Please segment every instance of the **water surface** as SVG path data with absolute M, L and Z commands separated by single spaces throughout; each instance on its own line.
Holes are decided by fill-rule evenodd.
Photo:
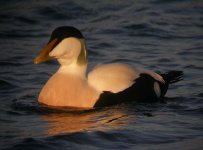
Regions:
M 200 0 L 135 0 L 122 1 L 96 0 L 63 0 L 59 1 L 51 0 L 24 0 L 18 1 L 14 0 L 0 1 L 0 105 L 0 149 L 5 149 L 9 150 L 18 149 L 41 149 L 45 150 L 68 149 L 146 149 L 180 149 L 195 150 L 203 148 L 203 123 L 202 119 L 203 109 L 203 50 L 203 19 L 203 2 Z M 141 67 L 160 72 L 171 70 L 180 70 L 184 71 L 184 80 L 171 86 L 166 96 L 166 103 L 142 104 L 130 103 L 94 110 L 76 110 L 68 108 L 48 108 L 37 103 L 37 97 L 40 90 L 47 80 L 58 68 L 58 64 L 54 61 L 38 65 L 33 65 L 33 60 L 47 41 L 53 29 L 62 25 L 75 26 L 81 30 L 85 36 L 89 53 L 89 69 L 99 63 L 119 62 L 129 64 L 135 67 Z

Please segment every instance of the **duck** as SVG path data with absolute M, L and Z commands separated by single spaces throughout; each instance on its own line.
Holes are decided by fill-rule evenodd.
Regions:
M 135 68 L 127 64 L 117 63 L 101 64 L 97 65 L 87 74 L 88 57 L 88 53 L 84 37 L 80 30 L 71 26 L 60 26 L 53 31 L 49 40 L 38 56 L 34 60 L 34 64 L 39 64 L 51 60 L 56 59 L 60 65 L 59 69 L 56 72 L 46 83 L 39 94 L 38 98 L 38 102 L 45 105 L 52 106 L 83 108 L 93 108 L 110 106 L 132 101 L 139 102 L 157 102 L 163 100 L 170 84 L 172 84 L 182 80 L 183 72 L 181 71 L 170 71 L 160 74 L 150 70 L 139 68 Z

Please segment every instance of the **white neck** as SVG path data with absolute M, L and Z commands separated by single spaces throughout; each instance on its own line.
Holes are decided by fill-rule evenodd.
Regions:
M 78 65 L 77 63 L 73 63 L 69 65 L 61 65 L 57 72 L 57 73 L 61 73 L 66 74 L 77 76 L 84 79 L 86 78 L 86 73 L 87 65 Z

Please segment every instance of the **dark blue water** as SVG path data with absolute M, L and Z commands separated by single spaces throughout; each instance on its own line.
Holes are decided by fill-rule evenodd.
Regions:
M 132 0 L 125 1 L 121 0 L 71 0 L 20 0 L 0 1 L 0 123 L 0 149 L 19 150 L 27 149 L 31 150 L 86 149 L 92 150 L 97 149 L 148 149 L 152 150 L 165 149 L 198 150 L 203 149 L 203 38 L 203 2 L 199 0 Z M 56 70 L 58 65 L 55 61 L 39 65 L 34 65 L 33 60 L 47 41 L 52 30 L 61 25 L 75 26 L 81 30 L 85 36 L 89 53 L 89 64 L 90 68 L 99 63 L 114 62 L 128 63 L 136 67 L 142 67 L 156 71 L 179 70 L 184 71 L 184 80 L 170 87 L 165 103 L 143 104 L 130 103 L 96 110 L 76 110 L 65 108 L 48 108 L 37 103 L 37 97 L 40 90 L 47 80 Z

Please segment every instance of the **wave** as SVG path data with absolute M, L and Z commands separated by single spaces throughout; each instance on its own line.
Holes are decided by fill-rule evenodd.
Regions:
M 0 85 L 0 90 L 4 91 L 7 90 L 13 89 L 18 87 L 18 86 L 14 84 L 9 81 L 1 79 L 0 78 L 0 83 L 1 87 Z

